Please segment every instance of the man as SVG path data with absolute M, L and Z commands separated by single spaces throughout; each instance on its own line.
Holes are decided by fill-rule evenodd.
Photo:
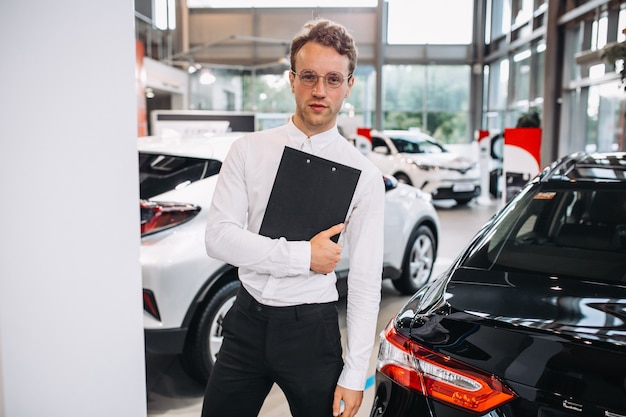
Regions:
M 357 50 L 352 37 L 343 26 L 329 20 L 316 20 L 306 24 L 292 42 L 290 84 L 296 103 L 295 113 L 285 126 L 249 134 L 234 143 L 222 167 L 207 221 L 206 244 L 208 254 L 238 267 L 241 286 L 236 302 L 223 321 L 224 340 L 206 388 L 202 413 L 203 417 L 256 416 L 274 382 L 285 392 L 293 417 L 354 416 L 361 405 L 370 357 L 374 343 L 380 296 L 383 234 L 384 188 L 381 173 L 337 131 L 337 115 L 354 82 L 353 73 L 356 67 Z M 258 234 L 281 158 L 285 145 L 361 170 L 360 177 L 345 221 L 319 233 L 309 241 L 288 241 L 284 238 L 272 239 Z M 335 267 L 340 259 L 344 244 L 349 252 L 349 267 L 347 305 L 347 343 L 344 365 L 338 321 Z M 330 239 L 338 233 L 340 237 L 337 243 Z

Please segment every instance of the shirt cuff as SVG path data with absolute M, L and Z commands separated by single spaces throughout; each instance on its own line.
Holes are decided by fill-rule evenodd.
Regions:
M 345 388 L 352 390 L 359 391 L 363 391 L 365 387 L 366 379 L 366 375 L 361 371 L 355 370 L 351 370 L 344 367 L 344 368 L 338 380 L 337 384 Z
M 306 275 L 310 271 L 311 257 L 311 246 L 309 241 L 293 241 L 289 243 L 289 271 L 288 275 Z

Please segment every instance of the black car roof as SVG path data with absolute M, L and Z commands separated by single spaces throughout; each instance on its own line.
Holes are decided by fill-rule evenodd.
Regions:
M 591 154 L 580 152 L 566 157 L 556 162 L 546 169 L 541 177 L 541 181 L 566 181 L 570 182 L 574 181 L 581 182 L 613 182 L 626 183 L 626 152 L 596 153 Z

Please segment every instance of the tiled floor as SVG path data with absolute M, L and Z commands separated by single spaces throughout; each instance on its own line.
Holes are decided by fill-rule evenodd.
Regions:
M 170 417 L 199 417 L 201 410 L 203 388 L 187 376 L 180 366 L 176 356 L 148 355 L 146 361 L 148 398 L 147 403 L 149 417 L 163 416 Z M 451 203 L 441 202 L 436 205 L 441 224 L 441 233 L 438 254 L 433 275 L 437 275 L 444 271 L 479 229 L 499 207 L 498 203 L 480 204 L 473 202 L 466 206 L 457 206 Z M 382 301 L 378 324 L 379 331 L 383 329 L 394 314 L 408 298 L 396 292 L 387 280 L 383 285 Z M 279 389 L 274 388 L 270 393 L 260 413 L 260 417 L 285 417 L 290 415 L 284 396 Z M 366 389 L 363 404 L 357 416 L 362 417 L 368 416 L 374 393 L 371 386 Z M 375 347 L 370 364 L 370 375 L 374 374 L 377 349 Z M 341 329 L 345 332 L 345 322 Z

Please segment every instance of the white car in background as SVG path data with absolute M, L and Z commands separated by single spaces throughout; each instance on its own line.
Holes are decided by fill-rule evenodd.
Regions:
M 431 194 L 433 199 L 439 200 L 446 199 L 453 199 L 459 204 L 465 204 L 480 195 L 480 170 L 476 159 L 450 150 L 428 135 L 418 131 L 404 130 L 386 130 L 382 132 L 371 130 L 371 151 L 366 154 L 384 173 L 392 175 L 397 178 L 400 182 L 412 185 L 421 190 Z
M 188 374 L 202 383 L 207 379 L 222 341 L 221 320 L 233 304 L 239 285 L 236 268 L 208 256 L 205 251 L 205 229 L 206 217 L 221 165 L 233 141 L 244 133 L 229 133 L 206 137 L 144 137 L 138 139 L 140 180 L 141 232 L 141 260 L 143 288 L 145 342 L 147 353 L 179 354 L 184 368 Z M 439 221 L 429 195 L 389 177 L 381 176 L 386 185 L 383 278 L 392 279 L 394 287 L 404 294 L 412 294 L 429 281 L 436 257 L 439 233 Z M 346 290 L 348 259 L 344 256 L 336 269 L 339 291 L 343 294 Z

